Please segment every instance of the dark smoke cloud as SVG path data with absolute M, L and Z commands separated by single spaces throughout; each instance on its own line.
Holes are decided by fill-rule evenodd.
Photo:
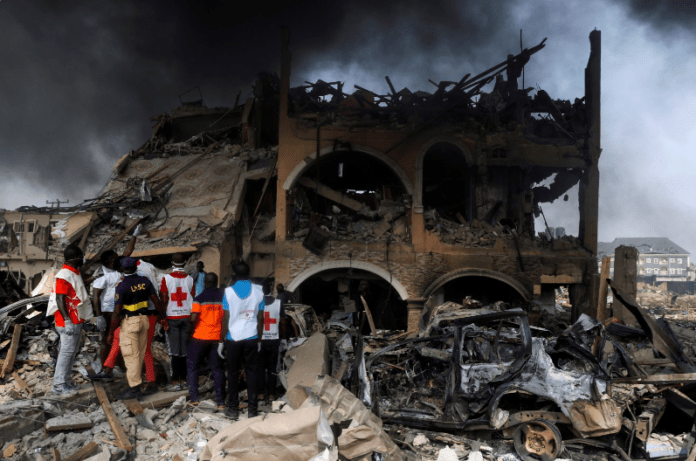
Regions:
M 463 67 L 486 56 L 486 64 L 505 57 L 495 45 L 503 33 L 517 34 L 507 2 L 487 9 L 488 2 L 414 1 L 392 3 L 361 0 L 350 2 L 303 1 L 270 6 L 264 2 L 195 2 L 75 1 L 61 2 L 28 0 L 0 2 L 0 39 L 4 45 L 0 51 L 0 82 L 2 89 L 0 152 L 1 180 L 30 181 L 36 194 L 69 197 L 73 203 L 96 193 L 106 180 L 112 163 L 131 148 L 137 148 L 149 135 L 148 117 L 178 105 L 178 93 L 200 84 L 207 106 L 232 105 L 239 90 L 246 96 L 258 71 L 278 69 L 281 25 L 290 26 L 293 53 L 293 84 L 300 84 L 316 68 L 329 65 L 337 69 L 353 65 L 378 72 L 381 80 L 389 68 L 396 85 L 461 76 L 459 70 L 448 76 L 438 75 L 437 62 L 456 60 Z M 1 206 L 43 203 L 44 198 L 22 192 L 21 198 L 8 196 L 5 186 Z M 494 60 L 487 56 L 495 50 Z M 407 71 L 408 77 L 397 75 Z
M 583 72 L 589 53 L 588 33 L 595 27 L 603 31 L 603 148 L 600 199 L 600 240 L 623 236 L 668 236 L 684 247 L 696 249 L 696 239 L 690 236 L 696 220 L 690 218 L 696 193 L 677 168 L 688 172 L 696 136 L 689 135 L 695 96 L 690 84 L 696 79 L 696 66 L 691 64 L 694 11 L 693 2 L 624 0 L 579 2 L 460 0 L 378 2 L 365 0 L 284 2 L 278 5 L 261 2 L 107 0 L 103 2 L 31 0 L 1 0 L 0 5 L 0 151 L 0 208 L 43 203 L 47 199 L 70 198 L 71 204 L 95 195 L 106 181 L 114 161 L 150 137 L 149 117 L 179 105 L 178 94 L 199 84 L 207 106 L 230 106 L 241 89 L 245 99 L 259 70 L 278 71 L 281 24 L 291 27 L 292 85 L 319 78 L 346 81 L 345 92 L 352 92 L 354 82 L 378 92 L 388 91 L 384 76 L 389 75 L 397 89 L 434 90 L 427 80 L 458 80 L 466 73 L 477 73 L 504 60 L 508 53 L 519 53 L 519 29 L 524 29 L 524 46 L 533 46 L 548 36 L 547 48 L 533 56 L 525 71 L 525 87 L 542 87 L 555 98 L 573 99 L 584 94 Z M 570 233 L 576 233 L 577 193 L 572 190 L 570 200 L 544 209 L 551 226 L 565 226 Z M 640 26 L 656 32 L 647 38 Z
M 622 0 L 629 8 L 629 14 L 635 19 L 653 26 L 662 32 L 673 33 L 679 30 L 685 30 L 693 33 L 696 19 L 696 3 L 692 0 Z

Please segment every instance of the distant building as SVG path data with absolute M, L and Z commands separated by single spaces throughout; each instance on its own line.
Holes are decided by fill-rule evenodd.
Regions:
M 28 293 L 37 286 L 45 272 L 54 265 L 57 252 L 53 249 L 54 239 L 50 233 L 50 228 L 68 215 L 60 214 L 58 208 L 51 213 L 40 213 L 21 211 L 0 210 L 0 306 L 22 296 L 20 292 Z
M 686 281 L 691 279 L 689 271 L 690 263 L 690 253 L 667 238 L 655 237 L 646 237 L 644 238 L 617 238 L 612 242 L 598 242 L 598 258 L 611 257 L 611 276 L 613 276 L 615 249 L 621 245 L 634 247 L 639 251 L 638 274 L 639 279 L 653 277 L 655 281 Z

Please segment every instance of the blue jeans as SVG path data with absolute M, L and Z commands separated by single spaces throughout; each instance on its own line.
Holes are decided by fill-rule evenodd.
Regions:
M 76 335 L 69 335 L 65 334 L 65 328 L 56 326 L 56 330 L 60 336 L 60 347 L 55 368 L 54 379 L 54 389 L 59 389 L 71 382 L 70 377 L 79 341 L 80 341 L 83 324 L 76 324 Z

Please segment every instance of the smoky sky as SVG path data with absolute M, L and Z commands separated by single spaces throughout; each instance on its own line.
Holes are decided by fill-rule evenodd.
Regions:
M 48 199 L 70 199 L 71 204 L 95 196 L 107 180 L 114 162 L 131 149 L 137 149 L 151 134 L 149 117 L 179 106 L 179 94 L 198 85 L 208 107 L 231 106 L 241 90 L 242 101 L 248 96 L 258 71 L 279 71 L 280 26 L 291 27 L 292 85 L 321 79 L 346 81 L 345 91 L 352 91 L 354 83 L 386 94 L 386 74 L 398 89 L 434 90 L 428 80 L 459 80 L 465 73 L 477 73 L 520 51 L 520 28 L 526 48 L 548 37 L 547 48 L 533 56 L 525 70 L 525 87 L 544 88 L 555 98 L 572 99 L 584 95 L 584 71 L 589 53 L 588 33 L 596 27 L 603 32 L 602 81 L 603 148 L 600 202 L 600 240 L 623 236 L 668 236 L 686 248 L 696 250 L 696 237 L 689 237 L 696 218 L 683 219 L 694 211 L 690 199 L 696 200 L 692 177 L 684 178 L 686 153 L 696 142 L 685 120 L 692 116 L 686 104 L 694 95 L 688 84 L 696 79 L 696 71 L 690 63 L 696 52 L 693 42 L 694 2 L 625 0 L 580 2 L 456 0 L 381 2 L 361 0 L 336 2 L 312 1 L 272 4 L 261 2 L 68 1 L 4 0 L 0 2 L 0 181 L 0 208 L 43 204 Z M 548 208 L 549 225 L 573 227 L 572 200 Z M 197 99 L 197 91 L 183 97 Z M 681 173 L 682 179 L 675 182 L 673 175 Z

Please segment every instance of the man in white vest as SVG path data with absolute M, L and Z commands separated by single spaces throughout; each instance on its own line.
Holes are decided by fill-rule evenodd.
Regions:
M 281 299 L 271 296 L 272 286 L 269 281 L 263 283 L 264 299 L 263 326 L 263 331 L 261 347 L 261 382 L 260 389 L 265 390 L 265 397 L 270 401 L 275 400 L 275 394 L 277 383 L 277 375 L 278 355 L 280 344 L 280 339 L 281 325 L 285 323 L 286 316 L 283 304 Z
M 160 298 L 166 307 L 167 320 L 169 327 L 166 333 L 168 351 L 170 359 L 171 383 L 165 390 L 170 391 L 178 391 L 187 389 L 187 357 L 188 342 L 190 335 L 190 317 L 195 291 L 193 279 L 184 271 L 185 261 L 183 254 L 177 253 L 172 256 L 173 271 L 162 278 L 160 290 Z
M 54 377 L 53 392 L 65 397 L 75 395 L 75 386 L 72 382 L 70 376 L 82 330 L 84 321 L 93 316 L 91 301 L 83 280 L 80 273 L 80 269 L 84 262 L 84 256 L 82 250 L 74 245 L 70 245 L 64 249 L 64 264 L 55 276 L 53 288 L 49 300 L 47 311 L 47 315 L 54 315 L 56 329 L 60 337 L 60 347 L 55 368 Z M 101 317 L 101 312 L 96 313 Z
M 223 316 L 221 338 L 218 348 L 218 354 L 223 357 L 223 349 L 227 350 L 228 388 L 228 407 L 225 411 L 225 415 L 235 419 L 239 418 L 239 372 L 243 361 L 247 377 L 248 417 L 252 418 L 258 415 L 258 396 L 260 367 L 259 352 L 261 347 L 264 309 L 264 299 L 262 287 L 251 282 L 249 278 L 250 272 L 249 266 L 244 261 L 234 265 L 235 281 L 233 285 L 225 289 L 223 300 Z

